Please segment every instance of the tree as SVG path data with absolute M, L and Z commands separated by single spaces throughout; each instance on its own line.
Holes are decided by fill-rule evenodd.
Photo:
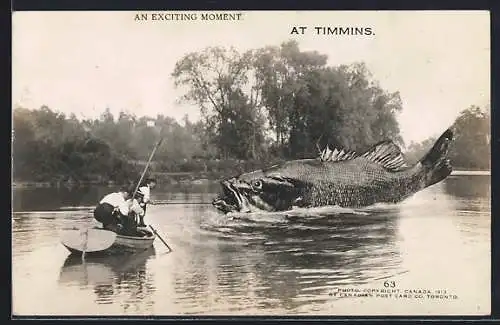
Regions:
M 218 150 L 220 155 L 225 158 L 234 157 L 243 159 L 254 158 L 258 150 L 247 150 L 261 145 L 255 141 L 261 141 L 263 130 L 260 123 L 254 86 L 249 85 L 248 73 L 251 67 L 252 59 L 252 51 L 241 54 L 232 48 L 228 50 L 220 47 L 210 47 L 201 52 L 187 54 L 178 61 L 172 74 L 176 86 L 187 86 L 188 92 L 183 96 L 183 100 L 199 104 L 205 123 L 205 133 Z M 241 127 L 245 123 L 249 123 L 254 127 L 250 128 Z
M 364 63 L 358 63 L 336 67 L 326 67 L 327 56 L 314 51 L 300 51 L 297 41 L 289 41 L 277 46 L 270 46 L 248 51 L 242 54 L 233 49 L 208 48 L 203 51 L 189 54 L 180 59 L 172 75 L 176 85 L 188 87 L 183 99 L 198 104 L 204 119 L 204 133 L 223 158 L 231 157 L 243 159 L 263 157 L 271 150 L 279 156 L 298 158 L 316 154 L 316 141 L 321 138 L 326 143 L 359 150 L 382 140 L 390 139 L 403 144 L 396 115 L 403 108 L 398 92 L 392 93 L 383 90 L 373 78 Z M 265 136 L 267 132 L 275 136 L 275 143 L 269 143 Z
M 490 160 L 491 156 L 490 139 L 490 118 L 488 113 L 483 111 L 477 106 L 471 106 L 462 111 L 452 126 L 454 130 L 454 140 L 450 147 L 450 159 L 454 165 L 464 168 L 477 169 L 491 169 Z
M 424 157 L 426 153 L 430 150 L 436 141 L 438 137 L 431 137 L 427 139 L 426 139 L 421 142 L 416 142 L 412 141 L 409 145 L 406 151 L 405 156 L 409 164 L 414 164 L 416 163 Z
M 450 145 L 449 154 L 449 158 L 452 166 L 456 169 L 488 170 L 492 167 L 490 161 L 491 155 L 490 118 L 488 113 L 473 105 L 462 111 L 456 119 L 451 127 L 454 133 L 454 138 Z M 431 148 L 435 143 L 437 136 L 433 136 L 419 143 L 412 142 L 409 146 L 406 155 L 409 161 L 415 163 L 424 156 Z
M 86 181 L 91 180 L 97 181 L 114 180 L 127 174 L 127 170 L 134 171 L 127 163 L 130 156 L 130 149 L 125 139 L 130 136 L 128 127 L 116 123 L 108 109 L 99 120 L 91 120 L 79 121 L 73 113 L 69 118 L 44 106 L 37 110 L 29 110 L 21 107 L 14 109 L 13 115 L 14 129 L 13 154 L 14 179 L 19 180 L 46 181 L 56 181 L 69 179 Z M 122 123 L 129 118 L 122 117 Z
M 372 77 L 364 63 L 356 63 L 348 66 L 330 67 L 326 66 L 328 56 L 315 52 L 301 51 L 294 40 L 283 44 L 279 47 L 267 47 L 255 51 L 256 76 L 262 88 L 263 104 L 268 113 L 270 125 L 276 135 L 277 145 L 285 149 L 283 153 L 292 158 L 316 155 L 316 141 L 321 138 L 322 142 L 352 149 L 364 148 L 382 140 L 391 139 L 402 144 L 396 115 L 403 107 L 398 93 L 385 92 Z
M 342 145 L 346 147 L 358 150 L 368 147 L 380 141 L 389 139 L 394 141 L 400 145 L 404 145 L 400 132 L 399 125 L 396 118 L 397 113 L 402 110 L 402 103 L 398 92 L 392 93 L 383 90 L 378 83 L 372 76 L 364 63 L 355 63 L 348 66 L 343 65 L 336 69 L 340 75 L 340 79 L 347 83 L 340 86 L 340 92 L 337 99 L 340 105 L 340 111 L 338 115 L 342 119 L 338 128 L 342 135 L 340 140 Z
M 288 140 L 290 133 L 290 119 L 291 115 L 297 116 L 298 111 L 291 112 L 295 98 L 306 87 L 303 78 L 306 73 L 313 71 L 325 66 L 327 61 L 327 57 L 316 52 L 301 52 L 296 41 L 283 42 L 279 47 L 273 46 L 265 47 L 254 51 L 254 58 L 253 63 L 255 71 L 255 78 L 261 90 L 262 98 L 262 104 L 268 113 L 269 123 L 276 136 L 276 141 L 279 146 L 283 147 Z

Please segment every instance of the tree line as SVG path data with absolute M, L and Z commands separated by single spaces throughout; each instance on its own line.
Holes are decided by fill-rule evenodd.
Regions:
M 79 120 L 73 113 L 69 116 L 54 111 L 48 107 L 44 106 L 35 110 L 18 107 L 13 111 L 14 134 L 13 141 L 14 179 L 24 181 L 78 181 L 104 183 L 112 181 L 122 183 L 130 179 L 136 179 L 141 172 L 154 146 L 161 137 L 165 138 L 167 145 L 160 146 L 156 153 L 153 168 L 176 172 L 180 171 L 178 162 L 185 163 L 188 158 L 195 158 L 199 151 L 198 125 L 185 118 L 183 126 L 172 118 L 159 115 L 155 118 L 147 117 L 140 117 L 124 112 L 115 117 L 107 108 L 99 118 Z
M 21 107 L 15 108 L 13 114 L 14 129 L 13 154 L 14 180 L 31 181 L 48 181 L 121 182 L 137 178 L 158 138 L 164 138 L 164 143 L 156 152 L 151 171 L 156 172 L 183 173 L 196 172 L 215 177 L 244 171 L 287 159 L 315 157 L 320 147 L 326 144 L 357 150 L 362 150 L 381 140 L 390 139 L 403 146 L 396 114 L 402 110 L 402 103 L 398 92 L 391 93 L 383 90 L 363 63 L 335 66 L 327 65 L 327 56 L 315 51 L 301 51 L 297 42 L 292 41 L 240 53 L 233 48 L 210 47 L 198 52 L 189 53 L 179 59 L 171 75 L 176 85 L 185 91 L 181 101 L 195 104 L 200 108 L 201 119 L 194 123 L 185 116 L 181 122 L 167 116 L 147 117 L 121 112 L 115 117 L 108 109 L 95 119 L 78 119 L 74 114 L 67 116 L 45 106 L 35 110 Z M 489 133 L 485 123 L 489 122 L 489 117 L 476 108 L 470 108 L 462 113 L 455 123 L 458 131 L 453 160 L 465 168 L 484 168 L 479 162 L 489 150 L 482 142 Z M 414 159 L 428 143 L 410 144 L 409 156 Z
M 451 164 L 455 169 L 470 170 L 491 170 L 491 145 L 490 116 L 488 112 L 477 106 L 473 105 L 468 108 L 461 111 L 451 127 L 454 132 L 454 139 L 450 146 L 450 150 L 449 155 Z M 430 149 L 437 139 L 437 136 L 433 136 L 418 143 L 413 142 L 409 144 L 406 156 L 409 161 L 414 162 L 421 158 Z
M 300 158 L 317 154 L 316 143 L 320 138 L 324 142 L 357 150 L 388 137 L 402 144 L 396 114 L 402 110 L 402 103 L 398 92 L 392 93 L 383 90 L 373 78 L 364 63 L 358 63 L 333 67 L 327 65 L 327 56 L 315 51 L 301 51 L 296 41 L 290 41 L 277 46 L 270 46 L 241 53 L 232 48 L 210 47 L 202 51 L 187 54 L 178 61 L 172 74 L 176 85 L 187 90 L 182 100 L 199 105 L 203 120 L 202 129 L 205 141 L 204 146 L 213 148 L 215 156 L 224 158 L 235 157 L 239 159 L 262 159 L 272 155 L 287 158 Z

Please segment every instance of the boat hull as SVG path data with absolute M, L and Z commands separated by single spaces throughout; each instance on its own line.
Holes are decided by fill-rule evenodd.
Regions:
M 109 244 L 103 245 L 103 249 L 95 249 L 85 252 L 86 255 L 105 255 L 128 254 L 135 253 L 146 250 L 152 247 L 156 236 L 148 228 L 137 228 L 146 235 L 142 237 L 130 236 L 125 236 L 117 234 L 113 236 L 114 238 L 110 246 Z M 81 245 L 76 245 L 67 240 L 62 241 L 63 246 L 67 248 L 72 255 L 82 255 L 84 250 Z M 109 232 L 100 228 L 93 228 L 94 230 Z

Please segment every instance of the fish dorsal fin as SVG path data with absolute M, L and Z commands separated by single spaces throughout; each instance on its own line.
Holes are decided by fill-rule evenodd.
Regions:
M 329 146 L 327 144 L 326 148 L 321 151 L 319 157 L 321 161 L 326 162 L 334 162 L 348 160 L 352 159 L 358 156 L 356 152 L 342 149 L 334 148 L 334 150 L 331 150 Z
M 360 157 L 365 158 L 373 162 L 380 164 L 386 169 L 396 171 L 407 167 L 407 163 L 399 147 L 394 142 L 387 140 L 378 143 L 365 152 L 361 154 L 348 150 L 335 148 L 332 150 L 327 144 L 326 148 L 321 151 L 320 150 L 319 159 L 324 162 L 334 162 L 350 160 Z
M 364 153 L 359 156 L 363 157 L 371 161 L 381 164 L 384 168 L 395 171 L 403 169 L 408 167 L 406 160 L 401 151 L 399 147 L 393 141 L 387 140 L 378 143 Z

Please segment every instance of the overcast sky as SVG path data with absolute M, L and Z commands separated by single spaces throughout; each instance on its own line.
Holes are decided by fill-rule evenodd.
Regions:
M 408 143 L 412 140 L 419 141 L 443 131 L 452 123 L 460 111 L 473 104 L 485 107 L 490 102 L 490 54 L 489 15 L 487 11 L 465 12 L 354 12 L 284 11 L 280 12 L 243 12 L 241 21 L 133 21 L 137 12 L 18 12 L 13 15 L 13 104 L 38 109 L 42 104 L 64 113 L 74 112 L 78 117 L 96 117 L 108 106 L 113 113 L 124 110 L 140 115 L 155 116 L 159 113 L 179 119 L 186 113 L 193 119 L 199 118 L 199 110 L 195 106 L 175 104 L 182 92 L 174 87 L 170 75 L 176 62 L 187 52 L 200 50 L 208 46 L 226 45 L 241 50 L 279 44 L 290 39 L 298 40 L 301 50 L 315 50 L 328 55 L 330 66 L 364 61 L 383 88 L 389 91 L 400 91 L 403 103 L 403 111 L 398 117 L 404 139 Z M 338 36 L 313 34 L 314 26 L 348 27 L 371 27 L 375 36 Z M 307 26 L 309 32 L 303 35 L 289 35 L 293 26 Z

